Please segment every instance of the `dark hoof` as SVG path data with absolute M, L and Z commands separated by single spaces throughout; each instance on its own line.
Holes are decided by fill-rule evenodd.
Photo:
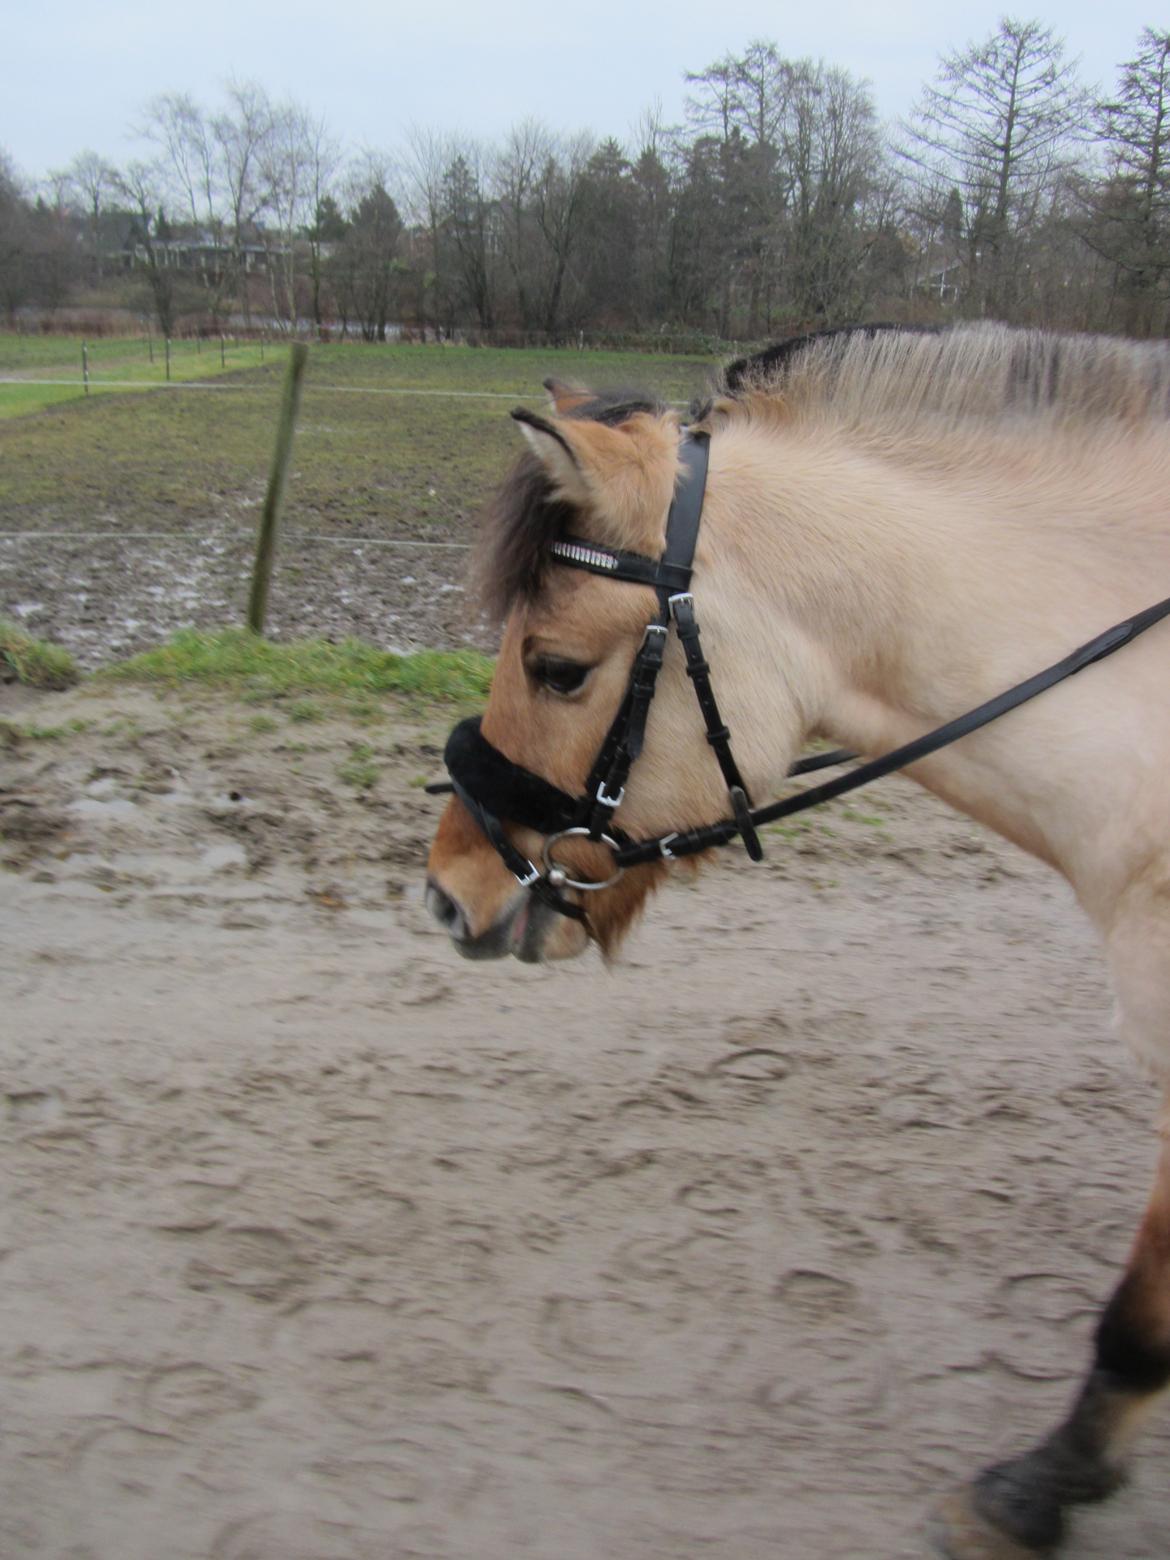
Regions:
M 937 1552 L 947 1560 L 1034 1560 L 1054 1553 L 1052 1546 L 1040 1547 L 1023 1543 L 989 1520 L 977 1509 L 972 1486 L 967 1486 L 945 1499 L 933 1515 L 930 1526 L 930 1537 Z
M 1042 1453 L 1028 1455 L 992 1466 L 978 1475 L 972 1487 L 972 1503 L 977 1512 L 995 1528 L 1003 1531 L 1021 1545 L 1025 1553 L 1045 1555 L 1055 1552 L 1065 1535 L 1062 1495 L 1055 1489 L 1048 1464 Z

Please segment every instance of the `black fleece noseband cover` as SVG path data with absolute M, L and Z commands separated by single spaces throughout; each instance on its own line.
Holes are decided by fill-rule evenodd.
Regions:
M 444 759 L 447 770 L 458 786 L 494 815 L 520 822 L 543 835 L 553 835 L 571 827 L 578 821 L 579 801 L 536 774 L 511 761 L 482 735 L 480 716 L 472 716 L 455 725 L 446 745 Z

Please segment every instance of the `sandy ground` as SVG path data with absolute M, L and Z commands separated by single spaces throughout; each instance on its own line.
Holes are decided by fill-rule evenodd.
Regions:
M 937 1496 L 987 1459 L 1021 1446 L 1060 1412 L 1139 1214 L 1152 1164 L 1154 1098 L 1109 1033 L 1109 998 L 1090 933 L 1059 882 L 899 783 L 789 839 L 774 837 L 762 869 L 735 858 L 661 896 L 619 967 L 464 966 L 425 920 L 416 887 L 436 806 L 415 788 L 437 766 L 437 727 L 401 716 L 364 731 L 329 722 L 255 733 L 248 708 L 121 693 L 18 700 L 8 692 L 10 719 L 85 731 L 0 744 L 1 882 L 0 1225 L 0 1555 L 89 1560 L 513 1560 L 805 1560 L 925 1556 L 924 1516 Z M 1070 1557 L 1149 1560 L 1167 1555 L 1170 1435 L 1165 1414 L 1143 1445 L 1132 1490 L 1079 1522 Z M 347 739 L 374 746 L 382 776 L 362 795 L 336 778 Z

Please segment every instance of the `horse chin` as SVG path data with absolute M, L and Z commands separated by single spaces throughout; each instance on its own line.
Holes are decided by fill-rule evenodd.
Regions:
M 473 938 L 452 938 L 454 946 L 462 957 L 475 961 L 499 959 L 510 955 L 525 963 L 541 963 L 575 957 L 585 950 L 589 942 L 588 933 L 580 922 L 564 916 L 527 892 L 520 891 L 486 931 Z
M 581 922 L 565 916 L 540 899 L 525 893 L 513 915 L 508 933 L 509 953 L 524 963 L 541 963 L 573 958 L 584 952 L 590 941 L 587 931 Z
M 539 898 L 523 890 L 512 897 L 493 923 L 475 938 L 452 938 L 459 955 L 472 961 L 493 960 L 511 956 L 526 964 L 549 963 L 578 957 L 594 942 L 607 961 L 615 956 L 650 895 L 666 877 L 664 866 L 642 866 L 628 873 L 618 886 L 587 896 L 587 923 L 565 916 Z

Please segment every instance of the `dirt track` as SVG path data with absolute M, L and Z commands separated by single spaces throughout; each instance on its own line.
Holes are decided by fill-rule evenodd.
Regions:
M 1089 932 L 1061 884 L 902 785 L 789 841 L 774 837 L 764 869 L 736 860 L 662 896 L 619 967 L 464 967 L 423 917 L 416 886 L 434 807 L 415 787 L 435 766 L 436 731 L 404 720 L 361 732 L 331 724 L 252 733 L 247 709 L 128 695 L 25 701 L 12 718 L 87 730 L 1 746 L 4 1037 L 0 1049 L 0 1395 L 6 1405 L 0 1484 L 0 1555 L 89 1560 L 513 1560 L 817 1560 L 924 1556 L 923 1517 L 935 1497 L 978 1465 L 1044 1429 L 1062 1407 L 1139 1214 L 1152 1161 L 1154 1099 L 1109 1034 L 1109 997 Z M 1170 1439 L 1166 1415 L 1143 1445 L 1134 1489 L 1080 1521 L 1070 1557 L 1148 1560 L 1166 1556 Z M 377 747 L 383 777 L 362 797 L 335 777 L 347 736 Z

